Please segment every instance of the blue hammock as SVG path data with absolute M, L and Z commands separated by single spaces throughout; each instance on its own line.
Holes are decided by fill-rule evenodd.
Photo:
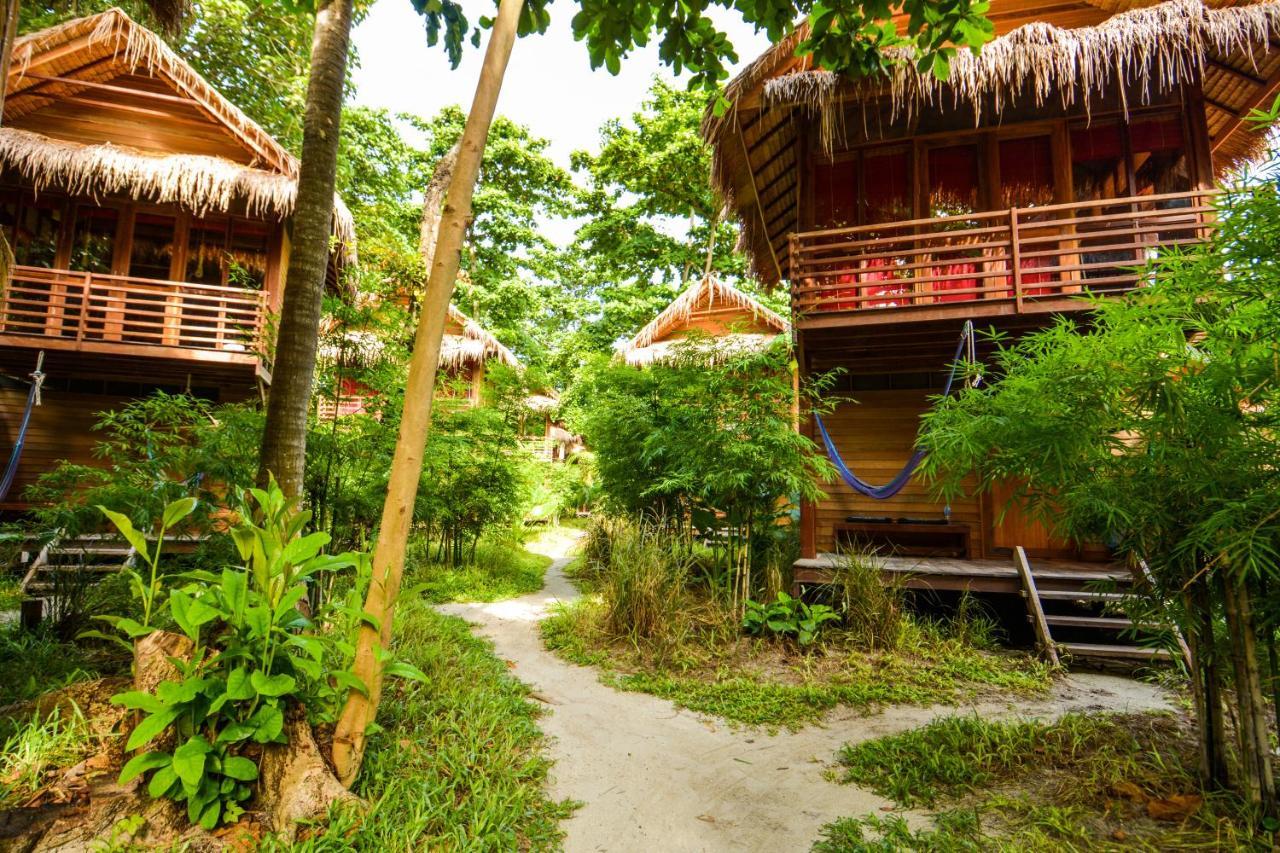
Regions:
M 42 350 L 38 357 L 36 370 L 32 373 L 29 394 L 17 437 L 0 483 L 0 501 L 5 500 L 16 476 L 20 461 L 32 413 L 34 407 L 40 404 L 41 387 L 45 376 L 42 370 L 44 354 Z
M 860 494 L 878 500 L 888 499 L 898 494 L 910 480 L 926 454 L 920 450 L 915 451 L 897 475 L 885 485 L 875 486 L 867 483 L 852 472 L 844 462 L 820 416 L 814 411 L 814 417 L 829 458 L 845 483 Z M 943 391 L 942 396 L 949 396 L 961 358 L 967 343 L 973 351 L 974 329 L 971 321 L 965 322 Z

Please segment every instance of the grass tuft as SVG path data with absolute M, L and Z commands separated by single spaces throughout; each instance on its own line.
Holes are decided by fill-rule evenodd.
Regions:
M 0 752 L 0 809 L 15 807 L 45 785 L 47 771 L 70 767 L 89 755 L 96 745 L 88 724 L 78 708 L 73 707 L 73 713 L 66 715 L 56 712 L 43 719 L 37 714 L 22 724 L 6 739 Z
M 425 600 L 431 603 L 488 602 L 534 593 L 541 588 L 546 569 L 552 562 L 551 558 L 525 551 L 519 543 L 502 540 L 484 540 L 479 543 L 474 564 L 455 567 L 449 567 L 429 560 L 429 544 L 415 543 L 407 574 L 408 583 L 417 585 Z
M 397 613 L 397 654 L 424 671 L 429 680 L 425 684 L 397 681 L 389 683 L 355 791 L 371 805 L 365 812 L 335 810 L 326 825 L 313 828 L 288 849 L 299 851 L 380 850 L 557 850 L 562 833 L 557 824 L 572 811 L 572 803 L 550 801 L 545 789 L 550 762 L 542 755 L 543 737 L 537 725 L 538 709 L 526 698 L 529 689 L 508 674 L 506 664 L 495 656 L 489 643 L 473 636 L 464 620 L 438 614 L 420 600 L 406 600 Z M 263 849 L 280 849 L 278 840 Z
M 822 853 L 859 853 L 884 850 L 1178 850 L 1272 849 L 1273 838 L 1257 829 L 1257 816 L 1237 798 L 1223 794 L 1204 795 L 1197 787 L 1195 736 L 1184 720 L 1172 714 L 1096 715 L 1069 714 L 1052 723 L 1022 720 L 989 722 L 973 715 L 942 718 L 922 728 L 842 748 L 839 758 L 845 769 L 844 781 L 865 786 L 903 807 L 947 807 L 935 815 L 931 827 L 913 829 L 899 816 L 870 815 L 837 821 L 825 827 L 813 849 Z

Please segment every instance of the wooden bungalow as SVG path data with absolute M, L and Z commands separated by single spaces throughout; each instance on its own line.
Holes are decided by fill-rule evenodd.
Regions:
M 95 414 L 158 389 L 189 391 L 215 401 L 241 401 L 270 383 L 270 314 L 280 305 L 289 251 L 289 222 L 295 203 L 298 162 L 278 142 L 213 88 L 156 35 L 115 8 L 16 39 L 0 130 L 0 226 L 15 261 L 0 293 L 0 372 L 10 378 L 0 389 L 0 444 L 11 449 L 18 437 L 28 394 L 23 383 L 44 353 L 42 404 L 33 410 L 20 467 L 0 509 L 22 508 L 22 489 L 59 459 L 90 463 Z M 336 198 L 331 282 L 355 252 L 353 219 Z
M 749 351 L 762 349 L 778 336 L 791 333 L 787 320 L 752 297 L 709 274 L 687 288 L 620 350 L 622 360 L 633 366 L 643 366 L 669 358 L 678 342 L 693 335 L 704 335 L 731 349 Z
M 1217 179 L 1261 152 L 1263 137 L 1246 122 L 1251 109 L 1270 104 L 1280 86 L 1280 3 L 1078 0 L 993 0 L 989 14 L 998 35 L 977 54 L 958 52 L 945 82 L 903 63 L 884 79 L 849 79 L 814 67 L 794 50 L 805 34 L 803 25 L 747 67 L 727 88 L 732 107 L 724 116 L 706 115 L 703 134 L 714 150 L 713 180 L 739 218 L 741 245 L 761 281 L 789 286 L 800 370 L 807 376 L 839 367 L 845 372 L 835 393 L 855 400 L 824 418 L 834 444 L 850 469 L 870 483 L 890 482 L 912 454 L 920 414 L 944 384 L 965 321 L 1016 335 L 1045 325 L 1055 315 L 1088 311 L 1080 293 L 1119 294 L 1143 284 L 1134 268 L 1165 247 L 1194 245 L 1213 227 L 1210 197 Z M 1063 584 L 1108 573 L 1078 561 L 1107 558 L 1106 549 L 1059 541 L 1014 506 L 1001 513 L 1013 486 L 942 505 L 914 478 L 895 497 L 876 501 L 838 481 L 823 501 L 802 507 L 800 578 L 821 578 L 832 553 L 854 541 L 898 554 L 885 565 L 911 571 L 912 582 L 941 589 L 1016 590 L 1021 582 L 1012 557 L 1019 547 L 1039 561 L 1038 575 Z M 819 439 L 811 418 L 801 428 Z
M 437 393 L 465 400 L 467 405 L 476 406 L 482 402 L 487 369 L 493 362 L 516 368 L 519 364 L 514 354 L 493 335 L 451 304 L 442 342 L 437 379 Z M 375 395 L 369 388 L 353 378 L 341 378 L 338 389 L 318 389 L 317 406 L 321 419 L 373 411 Z M 341 353 L 339 347 L 329 347 L 322 351 L 322 357 L 331 359 L 346 358 L 348 364 L 368 363 L 375 359 L 380 346 L 376 338 L 368 333 L 355 331 L 347 333 L 346 353 Z

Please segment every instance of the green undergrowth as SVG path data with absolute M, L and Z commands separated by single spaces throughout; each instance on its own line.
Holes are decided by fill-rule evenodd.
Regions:
M 538 709 L 527 699 L 528 689 L 510 675 L 487 642 L 474 637 L 463 620 L 438 614 L 422 601 L 406 601 L 397 615 L 397 655 L 420 669 L 429 677 L 425 685 L 398 680 L 389 683 L 379 710 L 379 727 L 372 736 L 355 791 L 370 804 L 367 812 L 336 810 L 326 825 L 303 831 L 301 839 L 285 849 L 298 851 L 537 850 L 559 849 L 560 823 L 574 808 L 571 803 L 551 801 L 545 789 L 550 762 L 542 755 L 543 737 L 537 725 Z M 275 841 L 263 849 L 282 849 Z
M 744 637 L 736 624 L 717 620 L 712 607 L 701 624 L 695 617 L 681 622 L 680 628 L 640 642 L 610 634 L 604 605 L 595 597 L 587 597 L 559 609 L 540 624 L 545 646 L 573 663 L 601 667 L 603 681 L 621 689 L 653 694 L 691 710 L 721 717 L 733 723 L 794 728 L 817 720 L 838 705 L 869 710 L 882 705 L 952 703 L 995 691 L 1031 696 L 1046 693 L 1052 681 L 1052 669 L 1023 654 L 997 653 L 978 648 L 943 626 L 925 621 L 907 623 L 895 650 L 866 650 L 845 633 L 832 630 L 814 647 L 802 649 L 789 640 Z
M 1015 851 L 1272 849 L 1272 837 L 1254 829 L 1255 821 L 1238 799 L 1225 795 L 1204 796 L 1196 786 L 1196 740 L 1185 719 L 1172 714 L 1098 715 L 1068 714 L 1055 722 L 1017 721 L 989 722 L 975 716 L 945 717 L 919 729 L 844 747 L 839 755 L 845 782 L 858 784 L 892 800 L 898 807 L 939 809 L 925 827 L 912 827 L 902 816 L 875 814 L 829 823 L 813 849 L 819 853 L 857 853 L 896 850 Z
M 408 583 L 416 586 L 425 600 L 431 603 L 472 602 L 489 602 L 533 593 L 541 588 L 545 571 L 552 561 L 547 557 L 527 551 L 522 542 L 515 538 L 483 539 L 479 544 L 473 564 L 452 567 L 431 561 L 434 552 L 429 543 L 414 543 L 406 576 Z
M 97 744 L 84 717 L 77 708 L 68 714 L 51 714 L 43 719 L 37 712 L 22 720 L 13 720 L 13 731 L 3 739 L 3 745 L 0 749 L 0 811 L 19 805 L 44 785 L 46 772 L 58 768 L 70 767 L 91 753 Z
M 118 671 L 127 662 L 111 649 L 92 648 L 86 645 L 62 640 L 49 629 L 26 631 L 16 624 L 0 627 L 0 708 L 15 703 L 28 701 L 78 681 L 87 680 Z M 0 730 L 6 724 L 0 719 Z

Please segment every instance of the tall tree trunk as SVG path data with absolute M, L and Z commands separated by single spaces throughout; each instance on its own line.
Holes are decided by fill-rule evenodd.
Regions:
M 12 59 L 12 53 L 18 26 L 19 0 L 5 0 L 0 8 L 0 75 L 0 115 L 2 115 L 3 107 L 8 88 L 8 76 Z
M 1222 581 L 1228 632 L 1231 638 L 1239 721 L 1238 735 L 1245 795 L 1253 805 L 1260 806 L 1264 815 L 1274 818 L 1277 814 L 1276 790 L 1271 763 L 1266 699 L 1264 699 L 1256 645 L 1256 627 L 1249 590 L 1245 582 L 1224 577 Z
M 384 674 L 379 652 L 390 643 L 395 601 L 399 591 L 407 542 L 431 416 L 433 393 L 444 327 L 460 264 L 460 254 L 471 213 L 472 199 L 490 126 L 514 41 L 523 0 L 501 0 L 473 101 L 460 143 L 456 166 L 442 216 L 414 344 L 406 390 L 404 408 L 373 563 L 373 573 L 364 611 L 378 618 L 380 631 L 363 624 L 358 640 L 354 672 L 367 686 L 367 695 L 351 690 L 335 730 L 333 756 L 337 776 L 348 786 L 354 781 L 363 757 L 366 727 L 375 719 Z
M 305 461 L 307 420 L 315 367 L 324 288 L 330 251 L 340 121 L 351 30 L 353 0 L 321 0 L 316 16 L 304 122 L 304 134 L 292 233 L 292 245 L 280 315 L 276 352 L 257 477 L 261 486 L 273 474 L 287 496 L 301 495 Z

